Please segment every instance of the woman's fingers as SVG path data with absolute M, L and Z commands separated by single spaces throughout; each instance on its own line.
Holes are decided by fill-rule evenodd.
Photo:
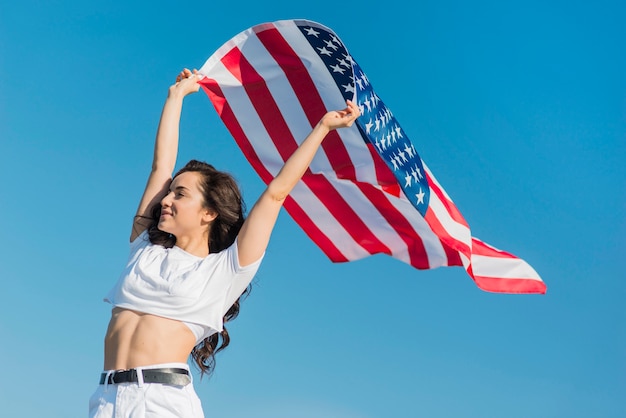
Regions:
M 338 111 L 340 116 L 345 122 L 347 127 L 351 126 L 356 119 L 360 116 L 360 109 L 351 100 L 346 100 L 347 106 L 344 110 Z
M 177 75 L 176 80 L 177 83 L 182 81 L 182 80 L 186 78 L 190 78 L 190 77 L 198 74 L 198 72 L 195 68 L 192 73 L 192 71 L 186 68 L 185 68 Z

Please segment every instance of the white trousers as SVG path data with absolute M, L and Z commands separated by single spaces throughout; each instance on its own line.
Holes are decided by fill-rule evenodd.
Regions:
M 156 383 L 132 383 L 106 384 L 99 385 L 89 402 L 89 418 L 204 418 L 200 400 L 194 390 L 192 382 L 185 386 L 168 385 Z M 148 366 L 140 369 L 163 368 L 167 367 L 189 369 L 186 363 L 168 363 Z

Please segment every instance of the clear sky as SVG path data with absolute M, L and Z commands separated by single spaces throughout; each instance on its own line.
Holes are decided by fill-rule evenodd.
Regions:
M 195 383 L 208 417 L 304 418 L 471 417 L 626 417 L 626 275 L 621 263 L 626 247 L 626 169 L 626 9 L 622 1 L 405 1 L 318 2 L 270 1 L 210 2 L 25 0 L 0 4 L 0 250 L 0 362 L 0 403 L 3 417 L 78 417 L 87 415 L 87 404 L 102 368 L 102 343 L 111 308 L 101 300 L 117 279 L 126 259 L 131 222 L 150 167 L 153 141 L 166 90 L 182 67 L 199 68 L 215 49 L 239 32 L 258 23 L 293 18 L 316 20 L 338 33 L 470 225 L 476 237 L 526 259 L 548 284 L 547 295 L 500 295 L 480 291 L 461 267 L 419 271 L 384 255 L 346 264 L 332 264 L 283 211 L 250 297 L 243 303 L 241 316 L 229 326 L 233 344 L 218 357 L 213 377 Z M 236 175 L 250 206 L 264 187 L 220 121 L 204 92 L 187 98 L 182 119 L 179 167 L 191 158 L 203 159 Z

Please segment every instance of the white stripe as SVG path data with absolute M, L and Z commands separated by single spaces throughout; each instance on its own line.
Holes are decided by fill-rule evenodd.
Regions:
M 298 182 L 290 194 L 290 195 L 325 236 L 329 238 L 346 258 L 349 260 L 354 260 L 366 257 L 370 255 L 367 251 L 360 246 L 337 220 L 328 210 L 314 194 L 306 184 L 302 182 Z
M 448 265 L 448 261 L 447 256 L 439 238 L 431 229 L 429 225 L 421 215 L 406 198 L 403 193 L 399 199 L 387 193 L 386 195 L 389 201 L 404 217 L 409 222 L 418 238 L 421 238 L 427 254 L 428 262 L 430 268 L 434 268 Z
M 450 215 L 443 204 L 435 193 L 431 193 L 429 206 L 432 208 L 433 212 L 448 234 L 456 240 L 467 244 L 469 251 L 471 251 L 471 233 L 468 227 L 455 221 Z
M 350 207 L 355 213 L 357 218 L 362 220 L 371 233 L 384 245 L 391 251 L 391 255 L 409 263 L 408 249 L 406 244 L 392 226 L 387 221 L 380 212 L 380 211 L 363 193 L 352 181 L 342 180 L 335 180 L 332 183 L 337 192 L 342 196 Z
M 337 192 L 356 214 L 355 218 L 363 220 L 367 219 L 366 227 L 377 239 L 391 251 L 391 255 L 408 263 L 410 261 L 406 244 L 392 226 L 386 220 L 375 205 L 367 199 L 361 191 L 352 181 L 331 179 L 327 178 Z M 351 260 L 362 258 L 371 254 L 360 245 L 349 233 L 359 232 L 344 226 L 335 218 L 334 214 L 325 207 L 322 202 L 318 200 L 310 189 L 299 188 L 290 194 L 298 204 L 333 243 Z M 359 251 L 354 251 L 357 246 Z
M 528 279 L 541 281 L 540 277 L 534 269 L 527 263 L 523 260 L 518 258 L 507 258 L 472 255 L 471 259 L 474 275 L 477 276 L 510 279 Z
M 446 199 L 452 203 L 452 200 L 446 192 L 444 188 L 442 187 L 428 167 L 424 161 L 422 159 L 422 164 L 425 170 L 428 174 L 432 181 L 438 188 L 446 198 Z

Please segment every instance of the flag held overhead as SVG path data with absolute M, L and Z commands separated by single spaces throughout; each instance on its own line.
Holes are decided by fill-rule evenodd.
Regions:
M 285 202 L 286 210 L 307 234 L 333 262 L 342 262 L 359 259 L 373 254 L 384 253 L 420 269 L 430 269 L 442 266 L 463 266 L 481 290 L 503 293 L 545 293 L 546 286 L 534 269 L 523 260 L 511 254 L 494 248 L 473 237 L 466 221 L 420 157 L 415 147 L 390 110 L 374 91 L 369 80 L 336 34 L 319 23 L 303 20 L 286 20 L 254 26 L 229 40 L 208 59 L 199 72 L 205 76 L 200 82 L 221 118 L 248 160 L 264 182 L 268 184 L 326 111 L 344 107 L 346 98 L 360 106 L 362 115 L 353 127 L 330 132 L 306 173 Z

